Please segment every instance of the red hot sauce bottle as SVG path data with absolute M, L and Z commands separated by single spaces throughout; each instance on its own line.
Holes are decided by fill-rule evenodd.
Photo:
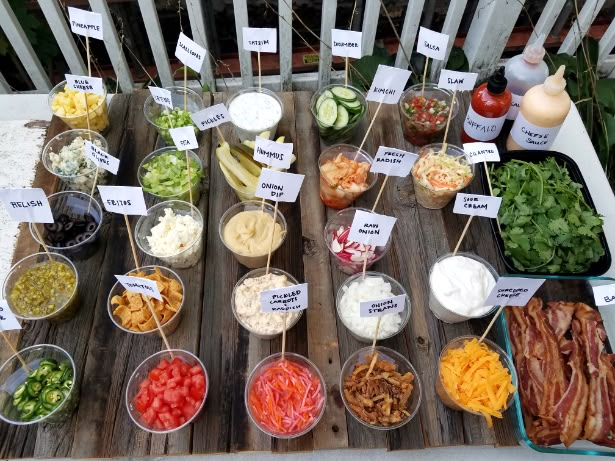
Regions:
M 510 90 L 507 89 L 507 80 L 504 75 L 504 67 L 500 67 L 494 74 L 490 76 L 487 82 L 479 86 L 475 91 L 472 98 L 470 107 L 465 118 L 461 139 L 463 143 L 480 142 L 492 142 L 498 137 L 505 122 L 507 113 L 511 105 L 512 97 Z

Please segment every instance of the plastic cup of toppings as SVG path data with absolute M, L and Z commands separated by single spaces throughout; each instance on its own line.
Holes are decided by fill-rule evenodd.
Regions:
M 359 341 L 365 343 L 372 343 L 378 317 L 360 317 L 358 301 L 352 312 L 343 308 L 342 300 L 347 289 L 355 282 L 361 282 L 363 279 L 363 274 L 359 273 L 347 278 L 338 289 L 336 299 L 336 307 L 338 316 L 353 337 Z M 382 316 L 378 336 L 379 341 L 391 338 L 400 333 L 405 327 L 409 321 L 411 310 L 411 304 L 406 291 L 401 284 L 389 276 L 379 272 L 367 271 L 364 276 L 366 280 L 381 278 L 390 285 L 392 294 L 391 296 L 396 296 L 401 295 L 405 296 L 405 305 L 404 310 L 399 313 L 387 314 Z M 397 323 L 389 325 L 387 319 L 398 319 Z M 375 301 L 384 298 L 379 296 L 369 300 Z
M 144 115 L 148 122 L 155 127 L 161 137 L 168 146 L 175 146 L 169 131 L 170 128 L 177 128 L 187 126 L 193 126 L 197 140 L 200 134 L 200 131 L 193 122 L 189 115 L 200 111 L 205 108 L 203 101 L 202 96 L 190 88 L 174 86 L 164 88 L 170 91 L 173 108 L 172 110 L 155 102 L 151 94 L 146 99 L 144 105 Z
M 48 171 L 59 178 L 69 189 L 90 194 L 95 180 L 96 184 L 107 185 L 110 175 L 106 170 L 98 167 L 98 177 L 96 178 L 96 166 L 85 156 L 85 143 L 83 142 L 77 154 L 73 154 L 70 147 L 73 142 L 78 143 L 77 138 L 90 141 L 104 151 L 108 152 L 108 144 L 105 138 L 97 132 L 85 129 L 74 129 L 58 134 L 45 145 L 41 158 L 44 166 Z M 63 148 L 65 153 L 61 154 Z
M 257 135 L 258 136 L 274 140 L 278 125 L 284 112 L 283 104 L 280 98 L 273 92 L 267 89 L 263 88 L 250 87 L 239 91 L 231 96 L 227 102 L 227 107 L 237 135 L 241 142 L 246 141 L 254 141 Z
M 400 428 L 412 420 L 418 412 L 422 399 L 422 387 L 420 379 L 415 369 L 408 359 L 401 354 L 389 348 L 377 345 L 374 349 L 370 346 L 358 350 L 351 354 L 342 367 L 340 378 L 340 393 L 346 409 L 358 422 L 370 428 L 378 430 L 392 430 Z M 406 411 L 410 414 L 398 422 L 387 425 L 383 425 L 373 424 L 360 418 L 356 412 L 344 391 L 346 380 L 350 377 L 357 366 L 364 365 L 370 365 L 371 361 L 371 357 L 374 351 L 378 354 L 378 360 L 383 360 L 396 366 L 396 371 L 403 375 L 409 372 L 413 375 L 414 379 L 412 381 L 413 388 L 407 402 Z
M 17 318 L 25 320 L 47 320 L 55 322 L 61 322 L 69 319 L 75 314 L 79 306 L 78 301 L 78 289 L 79 279 L 77 271 L 73 263 L 66 257 L 60 254 L 40 252 L 28 256 L 17 262 L 10 270 L 4 281 L 3 288 L 3 297 Z
M 115 296 L 121 296 L 126 290 L 117 280 L 109 292 L 107 304 L 108 315 L 117 328 L 127 333 L 146 336 L 161 336 L 154 319 L 151 316 L 149 306 L 144 302 L 140 302 L 139 311 L 147 315 L 148 320 L 143 319 L 141 323 L 136 322 L 129 325 L 123 323 L 124 316 L 131 316 L 130 305 L 122 304 L 126 308 L 119 311 L 117 310 L 120 305 L 112 301 Z M 162 308 L 161 302 L 150 296 L 150 300 L 156 312 L 161 314 L 163 318 L 160 322 L 163 331 L 167 337 L 175 332 L 180 323 L 185 303 L 186 294 L 185 287 L 183 282 L 176 272 L 166 267 L 154 265 L 151 265 L 132 270 L 123 275 L 128 276 L 135 276 L 139 272 L 144 273 L 149 276 L 155 274 L 158 269 L 162 276 L 172 280 L 176 280 L 181 288 L 182 297 L 179 306 L 174 306 L 175 312 L 166 306 L 168 302 L 163 296 Z M 165 297 L 170 298 L 171 297 L 162 293 Z M 170 318 L 166 319 L 167 314 Z M 139 294 L 139 299 L 142 299 Z
M 357 127 L 364 118 L 367 112 L 367 104 L 364 93 L 358 89 L 349 85 L 334 84 L 326 86 L 315 92 L 311 100 L 310 108 L 319 129 L 321 139 L 328 144 L 344 143 L 351 139 Z
M 235 218 L 239 214 L 248 212 L 256 218 L 263 213 L 268 214 L 272 222 L 274 213 L 274 206 L 267 202 L 255 201 L 246 201 L 235 204 L 231 207 L 222 215 L 219 225 L 219 234 L 222 241 L 229 251 L 231 251 L 239 263 L 251 269 L 259 268 L 265 266 L 267 262 L 271 231 L 269 223 L 259 234 L 259 245 L 257 254 L 239 250 L 226 240 L 225 235 L 229 222 L 236 223 L 239 218 Z M 274 241 L 271 251 L 272 255 L 283 243 L 287 233 L 287 223 L 279 208 L 276 217 L 276 224 L 281 227 L 281 237 L 278 243 Z M 255 227 L 250 227 L 249 231 L 254 239 Z M 245 227 L 241 232 L 249 232 Z M 232 218 L 236 219 L 231 222 Z
M 370 245 L 366 246 L 348 239 L 350 228 L 357 210 L 367 212 L 371 211 L 364 208 L 352 207 L 338 212 L 330 218 L 325 227 L 324 232 L 324 239 L 331 254 L 337 265 L 339 270 L 350 275 L 362 272 L 366 250 L 367 252 L 367 263 L 366 268 L 370 267 L 387 253 L 391 245 L 391 237 L 385 246 L 376 246 Z
M 416 199 L 419 204 L 425 208 L 432 209 L 440 209 L 445 207 L 456 195 L 460 191 L 470 184 L 475 175 L 475 166 L 462 148 L 448 143 L 445 149 L 441 143 L 426 145 L 418 152 L 419 156 L 411 171 Z M 446 178 L 439 178 L 437 172 L 446 168 Z M 430 172 L 430 181 L 424 176 Z M 466 175 L 469 170 L 469 177 Z M 443 161 L 447 163 L 445 167 Z
M 347 144 L 339 144 L 330 147 L 323 151 L 319 157 L 318 161 L 320 173 L 320 195 L 321 199 L 326 206 L 336 209 L 342 209 L 348 207 L 366 191 L 373 187 L 377 181 L 379 174 L 369 172 L 373 159 L 368 153 L 358 147 Z M 340 167 L 335 165 L 338 162 L 344 162 L 342 166 L 345 172 L 354 161 L 360 164 L 366 164 L 367 169 L 367 173 L 363 181 L 357 184 L 357 180 L 363 179 L 355 170 L 354 174 L 355 178 L 351 177 L 344 178 L 343 182 L 337 184 L 332 182 L 332 178 Z
M 422 146 L 436 142 L 442 141 L 443 136 L 448 119 L 456 117 L 459 107 L 459 102 L 457 98 L 455 104 L 451 111 L 451 106 L 453 93 L 448 90 L 439 88 L 435 83 L 425 83 L 423 92 L 423 84 L 417 84 L 410 87 L 402 94 L 399 103 L 400 114 L 404 136 L 408 142 L 416 146 Z
M 204 223 L 202 216 L 199 210 L 188 202 L 174 200 L 159 203 L 155 205 L 147 210 L 147 215 L 141 216 L 138 220 L 135 227 L 135 240 L 140 250 L 148 255 L 158 259 L 167 266 L 178 269 L 187 268 L 194 266 L 200 261 L 202 255 Z M 167 209 L 170 209 L 175 216 L 191 216 L 198 225 L 199 228 L 198 233 L 191 241 L 186 243 L 178 252 L 161 254 L 153 251 L 149 241 L 152 236 L 152 228 L 164 225 L 160 223 L 160 218 L 164 217 Z M 177 229 L 168 228 L 167 233 L 174 241 L 183 240 L 178 238 Z
M 91 93 L 86 93 L 88 102 L 89 109 L 86 114 L 85 105 L 84 93 L 79 92 L 68 89 L 66 80 L 61 82 L 52 89 L 48 96 L 48 104 L 53 114 L 58 117 L 72 129 L 89 129 L 97 132 L 101 132 L 105 131 L 109 124 L 108 109 L 106 97 L 107 97 L 107 92 L 103 84 L 103 95 L 99 95 Z M 89 126 L 88 123 L 88 115 L 89 117 Z
M 0 419 L 9 424 L 21 426 L 42 423 L 60 423 L 68 419 L 73 413 L 77 406 L 79 399 L 79 377 L 73 360 L 67 351 L 57 346 L 49 344 L 42 344 L 28 347 L 19 351 L 19 355 L 27 365 L 32 372 L 32 376 L 23 366 L 17 355 L 12 355 L 0 368 Z M 58 375 L 57 384 L 51 384 L 49 390 L 45 384 L 48 375 L 49 365 L 54 363 L 63 365 Z M 26 384 L 29 377 L 42 384 L 30 390 L 38 392 L 38 396 L 31 395 L 21 386 Z M 49 393 L 53 391 L 53 404 L 42 398 Z M 34 414 L 26 415 L 30 408 Z M 43 408 L 43 404 L 47 404 L 47 408 Z
M 70 191 L 64 191 L 50 195 L 48 199 L 54 219 L 54 223 L 36 224 L 31 222 L 29 226 L 32 237 L 36 242 L 41 243 L 33 227 L 37 226 L 49 250 L 75 259 L 86 259 L 96 252 L 99 247 L 101 226 L 104 216 L 102 208 L 97 200 L 82 192 Z
M 137 175 L 139 183 L 143 190 L 161 201 L 176 200 L 190 202 L 190 192 L 187 177 L 187 167 L 180 170 L 171 170 L 172 164 L 167 165 L 162 163 L 157 167 L 158 162 L 164 162 L 168 155 L 176 154 L 177 158 L 182 160 L 182 164 L 185 166 L 186 151 L 180 151 L 173 147 L 166 147 L 155 150 L 145 157 L 139 166 Z M 201 159 L 193 150 L 187 150 L 191 165 L 195 161 L 199 168 L 191 168 L 192 192 L 192 204 L 198 204 L 201 193 L 201 179 L 204 173 Z
M 435 317 L 444 322 L 452 324 L 474 319 L 488 316 L 496 310 L 497 306 L 485 306 L 482 312 L 474 316 L 456 312 L 445 306 L 438 297 L 437 287 L 439 286 L 432 280 L 435 266 L 445 260 L 449 258 L 457 256 L 462 257 L 469 258 L 483 265 L 485 269 L 489 272 L 493 278 L 494 286 L 499 276 L 494 267 L 482 258 L 472 253 L 458 252 L 457 254 L 447 253 L 436 260 L 431 266 L 429 274 L 429 286 L 430 290 L 429 303 L 429 307 Z M 489 292 L 485 292 L 485 298 L 488 296 Z
M 249 272 L 238 281 L 233 290 L 231 300 L 231 307 L 236 320 L 241 326 L 255 336 L 261 339 L 272 339 L 278 337 L 283 332 L 283 321 L 282 319 L 283 313 L 264 313 L 260 311 L 260 302 L 258 308 L 258 314 L 253 314 L 259 318 L 254 318 L 250 317 L 246 318 L 239 313 L 236 298 L 238 292 L 238 288 L 242 286 L 246 280 L 264 276 L 266 273 L 266 268 L 259 268 Z M 271 327 L 267 325 L 268 331 L 264 331 L 255 325 L 261 321 L 272 319 L 272 316 L 277 316 L 280 320 L 279 328 L 272 332 Z M 288 312 L 287 317 L 286 330 L 288 331 L 298 323 L 304 311 L 297 312 Z M 289 282 L 288 285 L 296 285 L 300 283 L 290 274 L 280 269 L 274 268 L 270 268 L 268 273 L 278 276 L 285 276 Z M 254 299 L 260 300 L 259 295 Z
M 201 360 L 195 355 L 188 351 L 177 349 L 173 349 L 155 353 L 144 360 L 135 370 L 130 377 L 126 388 L 125 399 L 125 404 L 129 415 L 132 421 L 141 429 L 147 432 L 157 434 L 167 434 L 176 432 L 186 427 L 192 423 L 198 418 L 205 406 L 210 383 L 207 371 Z M 204 395 L 194 413 L 188 418 L 184 418 L 184 422 L 172 428 L 167 428 L 153 424 L 148 424 L 146 412 L 143 415 L 138 409 L 138 405 L 136 399 L 144 382 L 149 379 L 149 375 L 151 371 L 157 368 L 160 363 L 164 360 L 171 362 L 178 358 L 191 368 L 196 366 L 200 367 L 203 371 L 205 379 L 205 386 Z
M 247 379 L 244 396 L 246 408 L 251 421 L 263 432 L 272 437 L 280 439 L 290 439 L 299 437 L 311 431 L 318 423 L 323 416 L 326 404 L 326 384 L 319 370 L 310 360 L 296 353 L 286 352 L 283 357 L 281 352 L 273 354 L 258 363 Z M 273 372 L 272 368 L 284 366 L 287 361 L 291 371 L 301 369 L 304 375 L 308 374 L 313 377 L 312 385 L 305 385 L 300 377 L 289 381 L 298 384 L 295 388 L 299 393 L 299 385 L 303 386 L 300 393 L 292 401 L 300 406 L 302 411 L 306 411 L 306 406 L 311 406 L 310 411 L 302 415 L 310 421 L 305 427 L 301 427 L 299 417 L 293 423 L 298 428 L 275 428 L 265 419 L 269 416 L 268 411 L 258 412 L 259 407 L 269 404 L 262 401 L 257 394 L 259 390 L 259 379 L 267 372 Z M 293 389 L 285 389 L 278 398 L 287 398 Z M 290 404 L 284 408 L 291 407 L 292 411 L 298 410 Z M 314 380 L 318 380 L 319 388 L 315 386 Z M 273 392 L 280 393 L 280 389 L 272 389 Z M 292 418 L 291 414 L 286 416 L 282 419 Z M 270 403 L 275 407 L 275 402 Z M 289 383 L 283 383 L 285 387 Z

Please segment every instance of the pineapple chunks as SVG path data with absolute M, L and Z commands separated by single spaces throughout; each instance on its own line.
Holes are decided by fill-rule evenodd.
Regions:
M 100 132 L 107 128 L 109 122 L 108 117 L 107 105 L 104 96 L 91 93 L 83 93 L 71 90 L 66 85 L 63 90 L 55 94 L 50 105 L 54 114 L 63 119 L 63 121 L 73 129 L 88 129 L 88 122 L 86 112 L 89 113 L 89 123 L 90 129 Z

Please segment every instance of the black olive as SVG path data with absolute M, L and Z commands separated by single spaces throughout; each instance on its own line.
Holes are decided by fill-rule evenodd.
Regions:
M 55 222 L 53 223 L 45 223 L 43 228 L 49 232 L 55 232 L 58 230 L 58 226 Z
M 93 216 L 91 215 L 86 215 L 85 214 L 84 219 L 87 223 L 95 222 L 95 220 Z
M 62 214 L 58 216 L 57 221 L 61 223 L 61 224 L 65 224 L 66 223 L 70 220 L 69 216 L 65 214 Z
M 68 240 L 70 241 L 66 242 L 66 247 L 71 247 L 76 245 L 78 243 L 74 240 Z
M 65 240 L 66 238 L 66 236 L 64 232 L 58 232 L 56 233 L 55 234 L 55 241 L 57 242 L 61 242 Z
M 71 230 L 74 224 L 72 221 L 69 221 L 64 224 L 64 230 L 67 231 Z
M 83 238 L 83 240 L 86 240 L 92 236 L 93 234 L 89 232 L 86 232 L 82 234 Z
M 80 234 L 76 236 L 75 240 L 77 243 L 81 243 L 85 240 L 84 235 L 85 234 Z
M 96 230 L 97 226 L 98 225 L 94 222 L 90 222 L 86 227 L 86 231 L 89 232 L 93 232 Z

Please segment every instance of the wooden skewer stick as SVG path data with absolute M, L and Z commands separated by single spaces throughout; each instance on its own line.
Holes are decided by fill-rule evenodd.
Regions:
M 474 216 L 472 215 L 471 215 L 466 223 L 466 224 L 455 247 L 453 252 L 453 256 L 455 256 L 461 244 L 461 243 L 465 236 L 471 223 Z
M 190 159 L 189 152 L 190 151 L 186 150 L 185 153 L 187 165 L 187 175 L 189 191 L 189 197 L 191 205 L 194 205 L 193 198 L 193 193 L 192 191 L 193 187 L 191 179 L 191 174 Z M 193 217 L 194 213 L 194 212 L 192 208 L 191 209 L 191 214 Z
M 496 320 L 506 306 L 508 299 L 506 299 L 493 317 L 483 334 L 480 338 L 478 342 L 478 343 L 482 343 L 485 338 L 494 324 Z
M 486 160 L 484 160 L 483 163 L 485 171 L 485 175 L 487 180 L 488 186 L 490 193 L 491 196 L 493 196 L 493 192 L 492 185 L 488 168 Z M 496 216 L 496 222 L 498 229 L 500 233 L 502 232 L 498 216 Z
M 428 66 L 429 61 L 429 57 L 427 55 L 426 57 L 423 74 L 422 85 L 421 96 L 424 96 L 425 85 L 426 81 L 426 77 Z
M 378 336 L 382 316 L 378 317 L 378 318 L 374 334 L 372 345 L 372 350 L 373 356 L 368 371 L 365 376 L 364 380 L 367 380 L 373 370 L 374 367 L 377 361 L 378 355 L 375 351 L 376 344 Z
M 218 135 L 222 142 L 222 143 L 226 143 L 226 142 L 221 130 L 220 130 L 219 126 L 216 126 L 217 131 Z
M 383 181 L 380 189 L 377 196 L 371 211 L 373 214 L 379 201 L 381 197 L 389 177 L 388 175 L 385 175 L 385 177 Z
M 20 362 L 25 371 L 29 374 L 32 371 L 28 366 L 21 355 L 19 353 L 6 334 L 3 330 L 0 330 L 0 333 L 7 344 L 11 350 L 16 356 Z
M 375 349 L 379 331 L 380 326 L 381 322 L 382 316 L 378 317 L 378 318 L 374 334 L 374 336 L 372 344 L 372 350 L 374 350 Z
M 445 151 L 446 150 L 447 142 L 446 142 L 449 129 L 451 120 L 452 119 L 451 115 L 453 110 L 453 107 L 456 101 L 456 95 L 457 91 L 455 88 L 451 102 L 451 105 L 449 110 L 449 116 L 447 122 L 443 139 L 442 147 L 441 151 Z
M 282 338 L 281 355 L 281 359 L 284 359 L 286 343 L 287 318 L 288 313 L 289 312 L 285 311 L 283 317 L 283 325 Z
M 53 261 L 52 257 L 48 248 L 36 223 L 32 223 L 32 227 L 34 228 L 36 235 L 48 258 L 50 262 Z
M 275 233 L 275 227 L 277 218 L 278 206 L 279 202 L 277 201 L 275 202 L 273 220 L 271 232 L 270 239 L 268 254 L 266 268 L 266 275 L 270 274 L 269 273 L 272 250 Z
M 184 65 L 184 106 L 184 110 L 187 111 L 187 67 L 188 66 Z
M 380 101 L 380 102 L 369 125 L 362 141 L 358 149 L 354 159 L 356 161 L 357 158 L 366 141 L 369 134 L 374 124 L 383 103 L 383 101 Z
M 124 216 L 125 224 L 127 228 L 130 246 L 131 246 L 132 254 L 134 260 L 135 266 L 137 269 L 140 267 L 138 259 L 134 241 L 132 232 L 128 217 L 125 213 L 123 216 Z
M 348 84 L 348 76 L 349 64 L 349 60 L 348 55 L 346 55 L 345 60 L 345 85 L 347 88 Z
M 97 183 L 99 170 L 98 165 L 95 165 L 96 168 L 94 180 L 90 194 L 88 205 L 87 213 L 90 213 L 93 197 Z M 87 125 L 89 141 L 92 142 L 90 119 L 89 113 L 89 109 L 87 99 L 87 95 L 84 91 L 84 97 L 86 116 Z M 86 55 L 88 71 L 88 76 L 91 77 L 91 58 L 89 40 L 89 36 L 86 35 Z
M 260 49 L 257 53 L 258 74 L 258 80 L 259 90 L 263 89 L 262 88 L 261 68 L 261 60 Z

